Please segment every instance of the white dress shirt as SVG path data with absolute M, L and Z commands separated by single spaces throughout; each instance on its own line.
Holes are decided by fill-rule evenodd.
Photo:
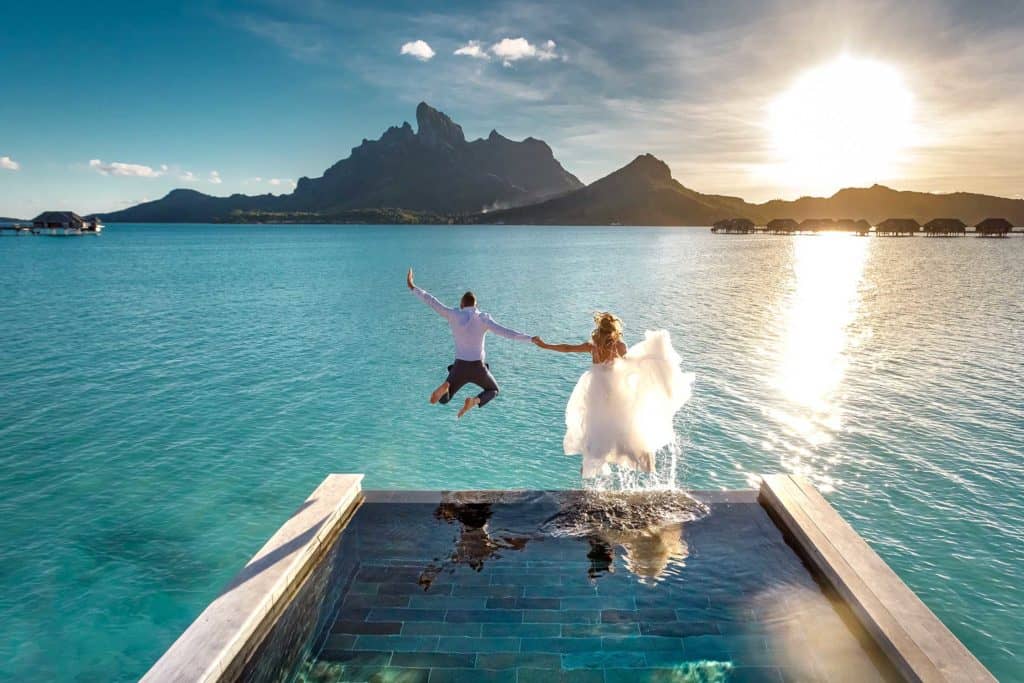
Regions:
M 532 337 L 505 327 L 495 322 L 491 316 L 475 307 L 467 308 L 449 308 L 423 289 L 416 286 L 413 290 L 414 294 L 448 321 L 454 338 L 456 359 L 470 361 L 485 361 L 485 335 L 489 330 L 500 336 L 522 342 L 532 342 Z

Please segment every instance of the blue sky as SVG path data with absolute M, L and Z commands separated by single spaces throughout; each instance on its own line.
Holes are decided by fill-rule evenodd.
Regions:
M 594 180 L 647 151 L 667 161 L 679 181 L 701 191 L 734 194 L 757 201 L 826 190 L 771 172 L 776 165 L 766 110 L 804 71 L 844 55 L 879 61 L 896 69 L 914 99 L 914 139 L 901 148 L 899 163 L 879 170 L 876 181 L 902 188 L 935 191 L 967 190 L 1018 197 L 1024 189 L 1024 115 L 1024 3 L 1012 2 L 796 2 L 788 0 L 639 3 L 628 8 L 620 2 L 573 3 L 343 2 L 299 0 L 238 3 L 200 2 L 7 3 L 2 11 L 4 43 L 0 82 L 0 215 L 30 216 L 44 209 L 110 210 L 161 196 L 174 187 L 191 187 L 211 194 L 286 192 L 301 175 L 316 176 L 365 138 L 376 138 L 388 126 L 414 119 L 415 104 L 424 99 L 459 121 L 470 137 L 485 136 L 493 127 L 515 140 L 530 135 L 546 140 L 566 167 L 585 181 Z M 868 92 L 857 97 L 858 106 L 886 107 Z

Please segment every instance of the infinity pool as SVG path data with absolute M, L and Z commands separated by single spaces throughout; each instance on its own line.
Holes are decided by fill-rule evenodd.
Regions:
M 348 525 L 319 580 L 310 581 L 293 605 L 299 612 L 281 619 L 246 676 L 287 679 L 297 671 L 267 673 L 282 660 L 281 646 L 309 653 L 296 658 L 299 681 L 596 681 L 879 681 L 898 680 L 889 664 L 843 604 L 817 582 L 751 493 L 710 494 L 697 503 L 670 505 L 658 500 L 658 519 L 645 516 L 641 505 L 594 507 L 594 501 L 575 493 L 371 493 Z M 320 624 L 304 645 L 284 633 L 296 624 Z M 632 520 L 617 516 L 629 508 Z

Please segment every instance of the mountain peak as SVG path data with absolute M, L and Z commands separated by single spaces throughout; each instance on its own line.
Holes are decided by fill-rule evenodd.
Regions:
M 666 163 L 651 154 L 647 153 L 638 156 L 631 162 L 621 169 L 622 172 L 627 172 L 631 174 L 638 174 L 654 180 L 671 180 L 671 171 Z
M 432 107 L 425 102 L 420 102 L 416 110 L 416 116 L 418 129 L 417 136 L 423 143 L 429 146 L 452 146 L 465 143 L 465 138 L 462 128 L 444 113 Z

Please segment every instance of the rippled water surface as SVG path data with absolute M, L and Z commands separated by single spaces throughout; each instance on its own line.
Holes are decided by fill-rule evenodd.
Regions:
M 108 680 L 136 678 L 150 665 L 327 472 L 365 471 L 367 488 L 567 488 L 579 486 L 578 460 L 561 455 L 562 410 L 586 360 L 492 337 L 488 359 L 503 389 L 494 403 L 456 423 L 453 406 L 428 406 L 426 398 L 450 362 L 451 344 L 443 321 L 407 293 L 403 269 L 414 264 L 418 283 L 450 302 L 470 287 L 501 323 L 556 341 L 583 340 L 595 309 L 612 309 L 624 319 L 631 344 L 647 329 L 668 328 L 687 368 L 697 374 L 694 397 L 677 419 L 683 454 L 678 483 L 691 488 L 749 488 L 760 473 L 787 471 L 805 474 L 1001 680 L 1021 679 L 1024 592 L 1024 359 L 1024 239 L 895 239 L 840 236 L 715 236 L 697 229 L 113 226 L 100 238 L 0 237 L 0 677 L 18 680 Z

